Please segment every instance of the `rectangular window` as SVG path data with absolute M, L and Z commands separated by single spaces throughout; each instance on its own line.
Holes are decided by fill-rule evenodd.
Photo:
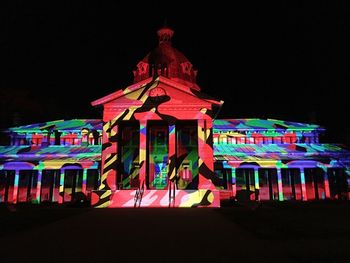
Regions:
M 263 137 L 255 137 L 255 143 L 258 144 L 263 144 Z
M 254 169 L 245 169 L 240 168 L 236 169 L 236 196 L 237 200 L 241 201 L 248 200 L 255 200 L 257 196 L 256 197 L 255 184 Z
M 347 196 L 349 191 L 349 187 L 350 183 L 348 182 L 347 181 L 347 177 L 344 169 L 338 168 L 331 168 L 333 169 L 328 169 L 327 173 L 328 173 L 329 186 L 330 190 L 330 198 L 333 199 L 343 200 L 347 200 Z
M 90 193 L 94 190 L 98 190 L 99 184 L 99 170 L 95 169 L 88 169 L 87 172 L 87 186 L 86 188 L 88 196 L 89 196 L 89 192 Z
M 38 176 L 38 172 L 33 170 L 20 170 L 19 173 L 18 192 L 18 196 L 17 201 L 20 202 L 30 202 L 36 198 L 36 191 Z
M 259 196 L 260 200 L 270 200 L 269 179 L 268 176 L 268 170 L 266 169 L 259 169 Z
M 186 128 L 182 128 L 181 131 L 178 131 L 179 137 L 179 139 L 184 146 L 187 146 L 191 144 L 191 134 L 190 129 Z
M 259 169 L 259 196 L 260 200 L 278 200 L 279 198 L 278 189 L 277 170 L 275 169 L 269 168 L 267 169 Z
M 5 194 L 6 188 L 7 178 L 6 174 L 7 175 L 5 170 L 0 170 L 0 203 L 5 202 Z
M 119 147 L 120 164 L 119 169 L 118 177 L 117 179 L 118 189 L 131 189 L 138 188 L 139 184 L 139 158 L 140 136 L 140 126 L 139 122 L 131 121 L 123 122 L 119 127 L 119 131 L 121 135 L 121 147 Z M 96 175 L 93 176 L 96 178 Z
M 299 169 L 292 169 L 294 168 L 288 169 L 283 169 L 285 168 L 281 169 L 282 181 L 283 192 L 284 200 L 300 200 L 302 199 L 301 188 L 301 181 Z
M 307 200 L 315 200 L 324 199 L 326 198 L 325 193 L 324 172 L 321 168 L 311 168 L 309 169 L 305 169 L 305 184 L 306 188 Z
M 215 170 L 215 173 L 219 180 L 220 184 L 221 185 L 216 185 L 216 189 L 219 190 L 227 189 L 226 176 L 225 171 L 222 169 L 217 169 L 219 170 Z
M 82 196 L 79 196 L 81 192 L 82 180 L 83 170 L 81 169 L 77 169 L 79 170 L 65 170 L 64 191 L 63 201 L 66 202 L 71 202 Z
M 147 177 L 148 187 L 152 189 L 166 189 L 167 185 L 167 177 L 163 175 L 167 174 L 168 152 L 168 130 L 169 128 L 167 124 L 163 122 L 154 121 L 148 123 L 148 148 L 147 146 L 148 154 L 148 172 Z
M 165 139 L 165 131 L 157 131 L 156 136 L 156 145 L 164 146 L 166 142 Z
M 245 137 L 237 137 L 237 144 L 245 144 Z
M 41 192 L 40 197 L 41 195 L 41 202 L 50 202 L 57 201 L 58 199 L 59 186 L 60 174 L 60 170 L 43 170 L 42 173 Z
M 281 144 L 282 142 L 281 137 L 274 137 L 274 143 L 277 144 Z
M 15 171 L 13 170 L 0 170 L 0 202 L 13 202 L 14 180 L 15 180 Z
M 176 124 L 176 156 L 178 180 L 177 181 L 177 189 L 181 190 L 188 189 L 186 190 L 199 188 L 198 187 L 198 133 L 197 122 L 193 121 L 178 121 Z M 218 138 L 217 136 L 214 137 Z

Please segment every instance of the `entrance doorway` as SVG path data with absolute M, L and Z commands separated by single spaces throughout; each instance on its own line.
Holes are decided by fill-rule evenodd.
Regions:
M 168 159 L 168 142 L 169 138 L 168 131 L 168 125 L 165 123 L 157 121 L 153 122 L 153 121 L 148 124 L 148 161 L 148 167 L 147 180 L 149 189 L 157 189 L 161 190 L 163 189 L 167 189 L 168 183 L 168 177 L 167 173 L 168 171 L 167 167 Z
M 117 183 L 119 189 L 136 189 L 140 186 L 139 177 L 139 155 L 140 135 L 139 122 L 128 122 L 126 123 L 121 123 L 120 128 L 120 145 L 119 149 L 120 163 L 120 168 L 118 172 Z

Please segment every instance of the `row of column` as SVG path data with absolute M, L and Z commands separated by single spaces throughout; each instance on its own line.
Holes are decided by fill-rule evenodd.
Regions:
M 116 180 L 118 171 L 116 170 L 117 163 L 121 157 L 118 157 L 118 144 L 117 140 L 118 130 L 118 125 L 114 125 L 111 121 L 103 128 L 109 132 L 104 132 L 103 144 L 105 145 L 109 144 L 109 146 L 105 148 L 103 146 L 102 159 L 102 169 L 101 184 L 99 190 L 108 190 L 108 188 L 113 191 L 117 190 Z M 212 133 L 212 120 L 197 120 L 198 150 L 199 164 L 198 162 L 199 172 L 199 188 L 214 188 L 213 184 L 205 178 L 209 176 L 202 173 L 210 171 L 208 172 L 214 173 L 212 140 L 210 140 Z M 139 156 L 139 173 L 140 187 L 145 186 L 146 181 L 147 138 L 147 120 L 140 120 L 139 125 L 140 125 Z M 176 174 L 176 167 L 175 163 L 176 159 L 176 124 L 169 124 L 168 127 L 169 140 L 168 151 L 168 178 L 173 179 Z
M 283 190 L 282 177 L 281 168 L 276 168 L 277 172 L 278 196 L 279 201 L 284 201 Z M 302 199 L 303 201 L 307 201 L 307 197 L 305 179 L 305 172 L 303 167 L 299 168 L 300 172 Z M 231 182 L 229 182 L 232 186 L 232 195 L 235 196 L 237 191 L 236 188 L 236 168 L 232 168 L 231 166 L 227 167 L 227 168 L 231 169 Z M 328 177 L 326 171 L 324 174 L 324 178 L 325 194 L 328 199 L 330 196 L 330 191 Z M 254 169 L 254 173 L 255 189 L 259 190 L 260 186 L 259 185 L 259 168 L 252 168 Z M 259 195 L 258 194 L 257 197 L 259 201 L 260 199 Z M 242 169 L 246 169 L 244 168 L 239 168 Z
M 64 188 L 65 174 L 65 170 L 61 168 L 60 172 L 59 189 L 58 203 L 63 203 Z M 36 189 L 35 199 L 37 203 L 40 203 L 41 194 L 42 182 L 42 171 L 44 170 L 37 170 L 38 172 L 38 178 L 37 182 Z M 18 197 L 18 188 L 19 182 L 20 170 L 15 170 L 14 184 L 13 195 L 13 203 L 17 203 Z M 87 193 L 87 169 L 83 169 L 82 188 L 82 193 L 86 195 Z M 57 200 L 53 200 L 51 201 L 55 201 Z M 55 187 L 54 184 L 53 187 Z
M 67 145 L 65 144 L 72 145 L 83 145 L 84 143 L 88 145 L 94 145 L 101 144 L 100 139 L 99 132 L 86 129 L 86 133 L 69 133 L 62 136 L 62 132 L 54 131 L 50 131 L 46 133 L 41 134 L 29 133 L 21 134 L 17 134 L 11 135 L 11 145 Z M 52 134 L 55 137 L 51 137 Z M 59 144 L 56 144 L 58 140 Z

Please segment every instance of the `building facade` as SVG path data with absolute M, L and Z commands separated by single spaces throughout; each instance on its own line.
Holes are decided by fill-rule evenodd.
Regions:
M 0 202 L 16 203 L 23 202 L 53 202 L 64 203 L 78 201 L 88 201 L 95 207 L 219 207 L 222 200 L 282 201 L 289 200 L 305 201 L 331 199 L 349 200 L 350 178 L 350 152 L 340 145 L 321 143 L 320 136 L 325 130 L 317 125 L 266 119 L 217 119 L 224 102 L 204 94 L 196 83 L 197 72 L 187 58 L 170 44 L 174 32 L 169 27 L 158 30 L 159 45 L 137 64 L 132 85 L 92 102 L 93 107 L 103 107 L 103 120 L 61 120 L 11 128 L 4 131 L 10 139 L 10 146 L 0 146 Z

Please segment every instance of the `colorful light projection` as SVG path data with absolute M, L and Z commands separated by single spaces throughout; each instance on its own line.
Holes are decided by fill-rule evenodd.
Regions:
M 31 146 L 0 146 L 0 201 L 13 203 L 22 202 L 30 202 L 34 203 L 43 202 L 58 202 L 60 203 L 73 201 L 74 198 L 83 197 L 90 198 L 92 189 L 97 189 L 99 164 L 101 151 L 101 146 L 97 145 L 90 145 L 89 147 L 79 146 L 53 146 L 39 147 L 33 145 Z
M 224 120 L 214 120 L 213 128 L 214 136 L 214 143 L 243 144 L 270 144 L 315 143 L 319 143 L 319 134 L 324 132 L 324 128 L 317 125 L 308 124 L 284 121 L 269 119 L 265 120 L 261 119 L 228 119 Z
M 335 199 L 348 199 L 349 185 L 347 181 L 349 177 L 349 160 L 349 152 L 339 146 L 327 144 L 321 145 L 307 144 L 294 144 L 293 147 L 284 144 L 278 145 L 250 145 L 236 144 L 226 145 L 214 144 L 214 157 L 216 160 L 216 170 L 223 171 L 231 175 L 232 181 L 232 196 L 248 200 L 276 200 L 278 195 L 279 201 L 288 200 L 320 200 L 328 198 Z M 336 183 L 330 188 L 330 180 Z M 221 163 L 221 167 L 217 166 Z
M 250 200 L 315 200 L 328 198 L 333 199 L 348 199 L 348 172 L 346 164 L 349 152 L 340 146 L 332 144 L 305 144 L 300 143 L 286 144 L 227 144 L 214 143 L 215 175 L 213 182 L 216 188 L 221 191 L 221 198 L 235 198 L 243 196 Z M 0 200 L 10 202 L 69 202 L 82 193 L 89 193 L 98 186 L 98 175 L 96 176 L 100 156 L 101 146 L 60 146 L 40 147 L 34 146 L 16 146 L 0 147 L 2 166 L 0 181 Z M 195 122 L 178 122 L 177 125 L 168 126 L 168 132 L 162 127 L 165 137 L 172 141 L 171 136 L 176 136 L 177 145 L 172 145 L 168 142 L 168 152 L 175 148 L 176 157 L 174 162 L 167 160 L 168 164 L 176 162 L 177 173 L 172 173 L 174 180 L 168 180 L 157 191 L 157 195 L 167 197 L 167 201 L 147 203 L 151 206 L 158 206 L 181 205 L 183 202 L 169 203 L 169 188 L 175 185 L 172 196 L 180 197 L 178 190 L 195 190 L 198 184 L 197 175 L 197 135 Z M 120 190 L 137 190 L 140 184 L 137 169 L 139 149 L 139 126 L 134 123 L 129 123 L 121 126 L 121 136 L 125 136 L 121 148 L 126 147 L 120 154 L 124 171 L 123 179 Z M 134 191 L 128 192 L 118 191 L 115 197 L 124 200 L 122 196 L 127 193 L 132 199 Z M 130 204 L 130 200 L 124 203 L 114 202 L 111 206 L 118 204 L 122 206 Z M 226 190 L 232 193 L 227 196 L 223 197 Z M 72 166 L 73 163 L 83 163 L 79 166 Z M 146 190 L 144 196 L 151 193 Z M 159 152 L 166 155 L 166 151 Z M 198 202 L 200 197 L 196 194 Z M 94 165 L 89 166 L 88 162 Z
M 213 157 L 211 125 L 213 113 L 212 109 L 221 105 L 219 101 L 211 100 L 186 86 L 162 77 L 154 79 L 149 79 L 143 83 L 139 83 L 117 92 L 92 103 L 95 106 L 103 104 L 105 109 L 104 116 L 102 164 L 103 170 L 100 191 L 102 198 L 94 205 L 108 207 L 117 201 L 114 196 L 121 187 L 114 182 L 120 182 L 123 171 L 118 170 L 120 163 L 126 163 L 123 157 L 117 158 L 121 146 L 117 141 L 123 133 L 122 126 L 131 121 L 139 124 L 139 146 L 134 148 L 132 156 L 137 156 L 137 147 L 139 152 L 139 158 L 132 161 L 139 172 L 139 188 L 144 188 L 148 190 L 166 190 L 173 185 L 176 185 L 178 190 L 189 191 L 207 189 L 215 191 L 215 187 L 213 183 L 216 179 L 213 169 Z M 158 96 L 149 96 L 154 88 L 161 88 L 166 91 Z M 194 203 L 190 206 L 210 205 L 218 202 L 209 202 L 203 199 L 200 203 Z M 183 120 L 189 121 L 193 120 L 192 124 L 184 125 Z M 212 195 L 219 199 L 218 193 Z M 117 111 L 114 105 L 118 105 Z M 122 148 L 121 152 L 126 152 Z M 119 191 L 118 196 L 122 195 Z
M 130 86 L 92 102 L 92 106 L 103 106 L 103 120 L 63 120 L 17 127 L 7 130 L 13 146 L 0 147 L 0 202 L 72 202 L 79 197 L 90 199 L 93 207 L 220 207 L 220 200 L 230 198 L 253 201 L 268 200 L 288 200 L 349 199 L 350 173 L 350 152 L 339 145 L 319 143 L 319 134 L 325 130 L 317 125 L 274 120 L 245 119 L 214 120 L 223 103 L 200 92 L 200 88 L 196 83 L 197 72 L 185 56 L 170 44 L 174 32 L 168 28 L 158 30 L 159 45 L 140 62 L 134 72 L 134 84 Z

